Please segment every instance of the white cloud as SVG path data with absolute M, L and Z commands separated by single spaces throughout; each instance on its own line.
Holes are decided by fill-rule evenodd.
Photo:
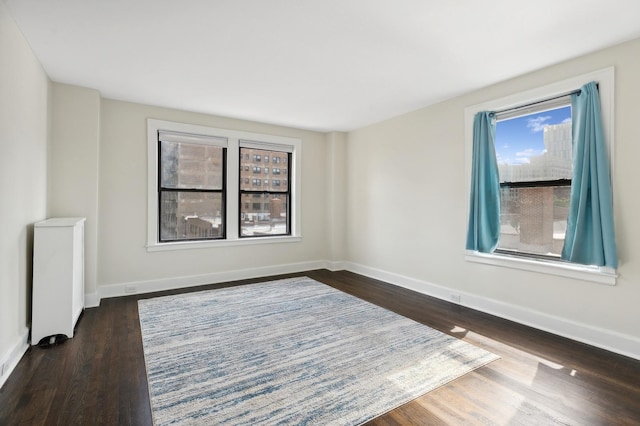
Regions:
M 519 157 L 504 157 L 498 156 L 497 161 L 498 159 L 498 164 L 507 165 L 515 165 L 528 164 L 531 162 L 530 161 L 529 157 L 523 157 L 525 156 Z
M 517 157 L 530 157 L 534 156 L 541 155 L 542 151 L 538 151 L 531 148 L 518 152 L 515 154 Z
M 496 157 L 499 164 L 503 164 L 518 166 L 516 165 L 530 164 L 532 157 L 537 157 L 543 155 L 546 151 L 546 149 L 538 150 L 531 148 L 529 148 L 522 151 L 517 152 L 509 156 L 504 156 L 497 152 Z
M 529 164 L 531 157 L 535 157 L 543 155 L 546 151 L 545 149 L 541 150 L 537 150 L 530 148 L 523 151 L 515 152 L 515 158 L 510 158 L 506 160 L 507 163 L 515 165 Z
M 513 159 L 511 164 L 529 164 L 530 162 L 530 158 L 528 157 L 521 157 Z
M 565 119 L 561 122 L 563 123 L 567 123 L 572 121 L 572 118 L 570 117 Z
M 535 118 L 531 118 L 527 120 L 527 127 L 533 132 L 539 132 L 543 131 L 546 126 L 545 122 L 546 122 L 552 118 L 551 116 L 539 116 Z

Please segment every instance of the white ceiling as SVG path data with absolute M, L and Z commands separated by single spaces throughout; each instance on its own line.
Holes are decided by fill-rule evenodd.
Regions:
M 98 89 L 103 97 L 322 131 L 346 131 L 402 114 L 527 72 L 640 36 L 640 0 L 491 0 L 169 0 L 3 0 L 52 81 Z

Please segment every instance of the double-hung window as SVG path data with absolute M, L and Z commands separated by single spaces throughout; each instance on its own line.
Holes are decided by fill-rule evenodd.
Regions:
M 240 203 L 245 207 L 241 209 L 240 237 L 252 237 L 290 234 L 290 208 L 291 192 L 287 176 L 277 173 L 283 181 L 265 178 L 262 183 L 259 179 L 253 179 L 252 185 L 244 182 L 244 167 L 248 164 L 244 163 L 241 167 Z M 250 158 L 257 162 L 261 157 L 266 163 L 270 157 L 274 163 L 291 163 L 291 153 L 285 146 L 279 150 L 271 149 L 267 146 L 246 141 L 240 141 L 240 158 Z M 264 167 L 264 176 L 270 176 L 268 167 Z M 274 175 L 276 170 L 280 170 L 274 168 L 270 170 Z M 248 208 L 250 199 L 252 208 Z M 254 166 L 250 162 L 247 166 Z
M 564 241 L 568 214 L 572 174 L 571 101 L 570 96 L 563 96 L 558 98 L 542 101 L 496 114 L 495 148 L 499 171 L 500 187 L 501 224 L 497 252 L 559 260 Z
M 226 224 L 225 217 L 225 171 L 227 138 L 159 131 L 158 136 L 158 210 L 159 226 L 158 233 L 160 242 L 195 240 L 222 239 L 225 235 Z
M 147 247 L 149 251 L 220 246 L 225 245 L 301 241 L 300 169 L 301 141 L 295 138 L 216 128 L 148 119 L 148 210 Z M 277 164 L 278 173 L 269 165 L 273 163 Z
M 495 136 L 494 143 L 499 179 L 500 215 L 497 248 L 492 253 L 466 249 L 465 257 L 468 261 L 581 279 L 606 284 L 616 284 L 616 271 L 608 267 L 577 263 L 561 260 L 561 254 L 567 238 L 569 207 L 574 176 L 573 161 L 574 151 L 572 130 L 575 111 L 571 111 L 571 101 L 567 94 L 577 92 L 589 82 L 598 82 L 602 124 L 609 166 L 612 172 L 614 69 L 608 68 L 527 91 L 488 101 L 465 109 L 466 202 L 469 213 L 473 162 L 474 119 L 479 112 L 488 111 L 495 121 Z M 471 217 L 467 217 L 470 227 Z

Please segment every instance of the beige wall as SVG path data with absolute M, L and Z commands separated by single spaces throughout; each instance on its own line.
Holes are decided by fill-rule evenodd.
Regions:
M 327 260 L 331 262 L 340 262 L 345 259 L 346 251 L 346 202 L 347 198 L 346 187 L 346 172 L 347 164 L 346 159 L 347 135 L 342 132 L 331 132 L 326 134 L 327 166 L 326 172 L 327 204 L 326 216 L 327 224 L 326 228 L 328 248 L 328 256 Z
M 95 90 L 61 84 L 53 82 L 51 103 L 52 131 L 49 157 L 47 211 L 48 217 L 85 217 L 85 293 L 88 307 L 97 304 L 97 260 L 98 202 L 98 171 L 101 95 Z
M 640 147 L 635 126 L 640 109 L 635 105 L 640 86 L 640 39 L 598 52 L 349 133 L 320 133 L 104 99 L 95 90 L 51 83 L 0 1 L 0 140 L 3 148 L 0 158 L 0 194 L 4 200 L 0 215 L 0 363 L 17 356 L 24 345 L 30 321 L 31 255 L 32 224 L 48 215 L 87 216 L 87 293 L 96 297 L 120 294 L 125 288 L 140 285 L 142 290 L 185 283 L 196 284 L 207 278 L 234 279 L 246 275 L 259 275 L 323 265 L 348 268 L 441 297 L 460 292 L 465 302 L 485 310 L 640 357 L 640 312 L 635 305 L 640 298 L 640 241 L 633 237 L 639 235 L 636 158 L 640 158 Z M 465 262 L 464 257 L 466 214 L 464 131 L 464 111 L 466 107 L 610 66 L 616 66 L 614 176 L 616 223 L 621 264 L 618 285 L 611 287 L 577 280 Z M 146 251 L 147 209 L 147 118 L 300 138 L 302 142 L 302 242 L 151 252 Z
M 640 225 L 636 217 L 640 207 L 640 199 L 637 195 L 639 145 L 637 126 L 639 110 L 637 97 L 640 86 L 640 39 L 573 60 L 349 133 L 348 148 L 347 259 L 351 268 L 379 276 L 387 276 L 405 285 L 443 297 L 451 293 L 463 293 L 473 306 L 640 357 L 640 310 L 637 306 L 640 296 Z M 614 190 L 616 228 L 620 258 L 619 279 L 615 287 L 536 273 L 465 262 L 464 247 L 467 220 L 465 184 L 464 109 L 469 106 L 549 84 L 614 65 L 616 71 L 615 97 Z
M 173 282 L 192 282 L 191 277 L 232 278 L 238 276 L 234 271 L 266 270 L 275 266 L 301 264 L 327 259 L 325 206 L 327 201 L 326 180 L 327 157 L 324 134 L 237 120 L 110 100 L 103 100 L 101 110 L 101 131 L 99 177 L 99 210 L 98 251 L 99 255 L 98 284 L 103 287 L 131 284 L 149 288 L 165 285 L 171 286 Z M 198 125 L 300 138 L 302 142 L 302 242 L 236 246 L 170 251 L 146 252 L 147 212 L 147 118 L 152 118 Z M 107 289 L 102 294 L 109 294 Z
M 49 134 L 48 104 L 49 100 L 49 81 L 44 71 L 7 11 L 4 2 L 0 2 L 0 104 L 0 237 L 0 364 L 5 365 L 5 374 L 0 377 L 0 385 L 4 382 L 12 365 L 25 349 L 30 321 L 33 223 L 46 218 L 47 165 L 47 145 Z

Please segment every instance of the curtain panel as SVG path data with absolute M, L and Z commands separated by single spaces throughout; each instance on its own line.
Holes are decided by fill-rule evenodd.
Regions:
M 583 86 L 579 93 L 572 94 L 573 175 L 566 234 L 562 255 L 563 259 L 576 263 L 617 268 L 618 262 L 614 229 L 612 195 L 609 161 L 602 123 L 599 94 L 595 81 Z
M 495 125 L 492 112 L 479 112 L 474 116 L 473 137 L 473 154 L 470 199 L 470 207 L 466 249 L 488 253 L 492 252 L 497 248 L 500 232 L 500 197 L 499 174 L 494 143 L 495 135 Z

